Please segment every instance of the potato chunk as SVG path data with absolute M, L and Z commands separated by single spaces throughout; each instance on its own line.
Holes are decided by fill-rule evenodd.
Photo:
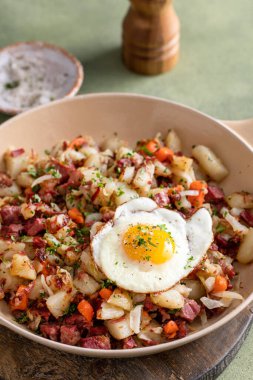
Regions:
M 124 290 L 117 288 L 116 288 L 113 293 L 108 300 L 108 303 L 115 306 L 120 307 L 125 310 L 129 311 L 131 310 L 133 306 L 131 298 L 128 292 Z
M 159 306 L 164 307 L 170 309 L 179 309 L 183 307 L 184 305 L 184 298 L 177 290 L 171 289 L 169 290 L 164 292 L 154 293 L 150 295 L 151 301 L 155 304 Z
M 118 319 L 117 319 L 105 321 L 105 325 L 108 329 L 110 333 L 115 339 L 119 340 L 124 339 L 134 334 L 134 332 L 130 327 L 130 319 L 129 314 L 128 314 L 123 317 Z
M 35 280 L 36 278 L 36 272 L 28 256 L 19 254 L 14 254 L 12 260 L 10 271 L 11 276 L 16 276 L 24 278 L 30 280 Z
M 193 157 L 197 160 L 200 166 L 206 173 L 212 179 L 218 182 L 222 181 L 228 174 L 228 171 L 221 161 L 214 153 L 211 149 L 205 146 L 201 145 L 195 145 L 197 146 L 193 147 L 192 152 Z
M 238 208 L 249 209 L 253 208 L 253 195 L 245 192 L 235 192 L 226 197 L 226 200 L 228 204 L 231 208 Z
M 248 232 L 245 236 L 243 240 L 240 245 L 237 256 L 237 259 L 240 263 L 247 264 L 253 261 L 253 228 L 250 228 Z

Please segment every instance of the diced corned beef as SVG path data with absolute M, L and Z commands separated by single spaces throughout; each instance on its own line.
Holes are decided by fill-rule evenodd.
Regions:
M 65 325 L 62 325 L 60 329 L 60 341 L 65 344 L 72 345 L 76 345 L 79 341 L 81 337 L 80 333 L 76 325 L 69 326 Z
M 229 248 L 230 247 L 239 246 L 241 239 L 239 235 L 235 235 L 231 237 L 228 241 Z
M 240 237 L 236 235 L 228 239 L 229 238 L 225 238 L 222 234 L 217 234 L 215 238 L 215 239 L 220 251 L 223 253 L 232 257 L 235 257 L 237 253 L 239 247 L 240 241 Z
M 107 326 L 98 326 L 94 327 L 90 327 L 89 332 L 89 336 L 92 336 L 105 335 L 109 332 L 108 331 L 106 327 Z
M 12 224 L 8 226 L 2 226 L 1 231 L 1 236 L 5 237 L 6 238 L 12 238 L 10 237 L 16 238 L 20 236 L 23 231 L 24 233 L 24 226 L 21 224 Z
M 152 302 L 149 296 L 146 296 L 144 303 L 144 309 L 147 311 L 156 311 L 158 310 L 158 306 L 152 303 Z
M 34 317 L 41 316 L 41 318 L 47 322 L 48 321 L 51 314 L 47 307 L 42 305 L 33 305 L 29 310 L 32 314 Z M 42 301 L 43 300 L 39 301 L 42 302 Z
M 80 185 L 83 178 L 83 174 L 78 170 L 74 169 L 71 173 L 68 181 L 69 186 L 75 186 L 75 187 Z
M 154 200 L 157 204 L 159 207 L 163 207 L 167 206 L 170 202 L 170 198 L 168 196 L 165 192 L 160 192 L 154 195 Z
M 131 335 L 130 337 L 123 339 L 123 347 L 121 348 L 126 349 L 131 349 L 137 347 L 137 345 L 133 337 Z
M 184 218 L 189 219 L 193 216 L 196 211 L 196 209 L 194 208 L 189 209 L 185 208 L 182 208 L 182 209 L 181 213 L 179 210 L 179 212 L 183 217 Z
M 111 349 L 111 347 L 110 338 L 107 336 L 101 335 L 99 336 L 95 336 L 83 338 L 80 341 L 80 346 L 85 348 L 96 349 L 102 349 L 107 350 Z
M 242 219 L 249 227 L 253 227 L 253 214 L 252 210 L 245 210 L 240 213 L 241 220 Z
M 37 248 L 35 251 L 35 256 L 41 263 L 45 261 L 47 257 L 45 248 L 44 247 L 42 248 Z
M 170 320 L 171 316 L 170 318 L 170 315 L 164 308 L 160 307 L 159 310 L 160 316 L 161 314 L 162 322 L 166 322 L 164 321 Z
M 34 236 L 38 234 L 40 232 L 44 230 L 45 230 L 45 219 L 43 218 L 33 218 L 29 220 L 28 220 L 25 225 L 25 229 L 28 236 Z
M 11 178 L 4 173 L 2 172 L 0 172 L 0 187 L 8 187 L 12 186 L 13 182 Z
M 19 206 L 11 205 L 6 205 L 1 208 L 0 213 L 2 220 L 3 224 L 8 225 L 12 224 L 16 224 L 20 223 L 21 215 L 21 210 Z
M 26 151 L 22 148 L 18 148 L 20 149 L 12 150 L 10 153 L 10 155 L 14 158 L 19 156 L 21 155 Z
M 223 190 L 219 187 L 214 185 L 208 185 L 207 189 L 208 191 L 205 197 L 205 201 L 208 202 L 213 203 L 217 203 L 223 200 L 225 195 L 224 194 Z
M 33 247 L 36 248 L 44 248 L 46 247 L 46 243 L 43 238 L 36 236 L 38 237 L 34 237 L 33 240 Z
M 201 308 L 200 307 L 195 300 L 186 299 L 184 307 L 181 310 L 179 314 L 180 317 L 187 320 L 187 321 L 191 322 L 197 317 L 200 312 Z
M 53 160 L 53 164 L 55 167 L 55 169 L 59 171 L 62 177 L 61 176 L 61 181 L 64 182 L 67 180 L 75 169 L 76 168 L 72 165 L 65 165 L 55 160 Z
M 129 158 L 121 158 L 121 159 L 117 161 L 116 166 L 121 169 L 131 166 L 132 166 L 132 160 Z
M 177 325 L 179 329 L 177 333 L 178 338 L 182 338 L 186 336 L 188 332 L 187 326 L 185 321 L 177 321 Z
M 174 193 L 176 194 L 170 194 L 170 199 L 172 203 L 177 202 L 181 200 L 181 195 L 178 193 Z
M 227 264 L 225 260 L 219 260 L 219 265 L 221 266 L 223 273 L 229 277 L 229 279 L 233 279 L 236 273 L 234 268 L 232 264 Z
M 39 195 L 42 201 L 49 204 L 54 201 L 54 196 L 57 194 L 56 191 L 50 190 L 52 191 L 46 191 L 40 190 L 39 193 Z
M 113 218 L 115 213 L 115 211 L 111 210 L 109 210 L 103 213 L 102 214 L 102 220 L 103 222 L 107 222 Z
M 219 249 L 220 247 L 225 248 L 228 246 L 228 240 L 220 234 L 218 234 L 215 236 L 216 244 L 218 245 Z
M 172 180 L 170 179 L 172 178 L 159 176 L 156 178 L 158 187 L 162 187 L 164 188 L 168 187 L 168 185 L 172 183 Z
M 43 336 L 50 339 L 50 340 L 57 341 L 58 341 L 60 331 L 60 327 L 59 325 L 55 323 L 49 324 L 50 323 L 40 324 L 40 330 Z
M 217 244 L 213 243 L 212 243 L 209 248 L 209 249 L 213 251 L 217 251 L 218 249 L 218 248 Z
M 80 314 L 75 313 L 70 316 L 67 316 L 64 320 L 64 324 L 67 325 L 76 325 L 80 331 L 84 331 L 82 330 L 87 329 L 89 330 L 91 326 L 91 323 L 86 321 L 86 319 Z
M 91 200 L 93 203 L 98 196 L 100 192 L 100 187 L 98 187 L 95 192 L 91 197 Z

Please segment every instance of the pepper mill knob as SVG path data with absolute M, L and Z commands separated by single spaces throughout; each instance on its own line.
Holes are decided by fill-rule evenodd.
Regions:
M 130 0 L 131 4 L 127 14 L 123 22 L 123 61 L 128 68 L 138 73 L 148 75 L 155 75 L 172 69 L 178 61 L 179 53 L 179 47 L 180 25 L 171 0 Z

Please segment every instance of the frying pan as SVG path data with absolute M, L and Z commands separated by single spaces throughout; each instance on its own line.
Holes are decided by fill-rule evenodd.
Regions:
M 107 93 L 79 96 L 74 98 L 57 101 L 24 113 L 15 117 L 0 126 L 0 151 L 1 155 L 9 145 L 18 147 L 33 148 L 40 153 L 61 139 L 71 139 L 80 134 L 92 135 L 99 142 L 116 132 L 122 138 L 128 140 L 131 145 L 141 138 L 151 138 L 159 131 L 165 134 L 169 128 L 175 129 L 183 141 L 184 151 L 189 154 L 192 144 L 201 144 L 209 146 L 222 159 L 231 174 L 221 184 L 226 193 L 244 190 L 253 193 L 253 162 L 252 147 L 242 136 L 253 142 L 253 124 L 251 120 L 245 123 L 230 123 L 230 127 L 215 119 L 191 108 L 162 99 L 133 94 Z M 241 292 L 245 299 L 241 304 L 235 303 L 220 315 L 212 318 L 205 326 L 201 326 L 194 332 L 182 339 L 158 345 L 130 350 L 96 350 L 66 345 L 46 339 L 29 331 L 23 326 L 15 322 L 6 304 L 1 300 L 0 305 L 0 324 L 32 340 L 50 347 L 71 353 L 102 358 L 109 357 L 126 357 L 148 355 L 175 348 L 197 339 L 219 328 L 232 319 L 253 301 L 253 264 L 245 265 L 237 265 L 241 278 Z

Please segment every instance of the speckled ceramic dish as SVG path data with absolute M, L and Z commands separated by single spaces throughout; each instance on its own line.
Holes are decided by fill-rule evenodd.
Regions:
M 27 148 L 33 148 L 40 152 L 57 141 L 65 138 L 70 139 L 80 134 L 91 134 L 98 142 L 116 132 L 121 137 L 129 141 L 130 144 L 144 136 L 151 137 L 158 131 L 165 133 L 169 128 L 174 128 L 180 136 L 183 142 L 187 153 L 193 144 L 204 144 L 214 149 L 221 158 L 229 170 L 230 174 L 222 184 L 226 192 L 242 190 L 253 192 L 253 170 L 252 147 L 237 133 L 220 122 L 193 109 L 161 99 L 129 94 L 95 94 L 62 100 L 30 111 L 13 118 L 2 125 L 0 129 L 0 152 L 4 152 L 9 145 Z M 238 265 L 241 277 L 241 294 L 245 297 L 241 304 L 235 303 L 223 313 L 209 320 L 207 325 L 198 327 L 196 331 L 191 333 L 184 338 L 155 346 L 125 350 L 97 350 L 65 345 L 46 339 L 31 332 L 15 322 L 6 304 L 2 301 L 0 305 L 0 323 L 15 332 L 44 345 L 70 353 L 103 358 L 107 357 L 126 357 L 148 355 L 175 348 L 197 339 L 219 328 L 236 316 L 253 301 L 253 264 L 248 265 Z M 245 131 L 247 134 L 247 125 Z
M 72 55 L 63 49 L 47 43 L 34 41 L 36 42 L 23 42 L 7 46 L 0 50 L 0 111 L 9 114 L 16 114 L 31 108 L 48 103 L 53 100 L 74 96 L 78 91 L 82 84 L 84 75 L 81 63 Z

